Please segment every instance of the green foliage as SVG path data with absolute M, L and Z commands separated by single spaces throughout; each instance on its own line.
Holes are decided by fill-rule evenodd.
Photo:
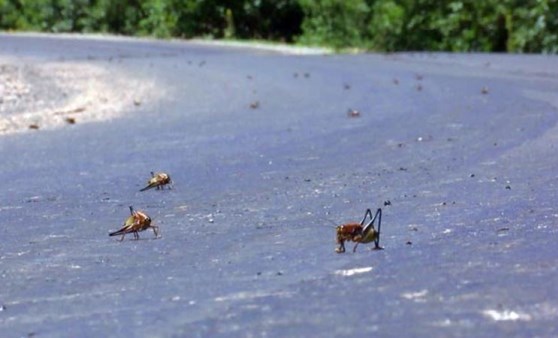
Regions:
M 554 0 L 536 0 L 532 1 L 532 6 L 518 6 L 509 10 L 506 14 L 506 27 L 510 34 L 507 46 L 508 50 L 514 52 L 535 52 L 558 53 L 558 3 Z
M 302 10 L 297 0 L 254 0 L 246 1 L 226 1 L 226 3 L 236 3 L 236 6 L 229 5 L 234 14 L 236 35 L 239 38 L 253 38 L 277 40 L 292 42 L 295 36 L 300 35 L 303 16 Z
M 365 0 L 300 0 L 299 2 L 304 13 L 305 17 L 302 27 L 304 33 L 299 41 L 306 44 L 332 46 L 336 48 L 355 47 L 360 46 L 366 41 L 367 35 L 367 24 L 370 13 L 370 9 Z
M 348 0 L 299 0 L 305 15 L 302 27 L 304 32 L 298 40 L 304 43 L 333 46 L 337 48 L 356 46 L 382 51 L 408 50 L 459 51 L 484 51 L 537 52 L 558 53 L 558 0 L 487 0 L 483 1 L 469 0 L 451 0 L 445 1 L 423 0 Z
M 558 0 L 378 0 L 0 0 L 0 29 L 60 32 L 101 32 L 130 35 L 145 35 L 163 38 L 172 37 L 199 37 L 247 39 L 263 39 L 291 42 L 296 41 L 304 44 L 330 46 L 339 49 L 355 47 L 380 51 L 415 50 L 452 51 L 493 51 L 558 53 Z
M 376 1 L 372 7 L 372 16 L 368 27 L 370 36 L 371 43 L 370 47 L 373 49 L 392 51 L 396 50 L 401 41 L 405 23 L 405 8 L 394 1 L 390 0 L 385 0 L 381 1 Z
M 78 19 L 78 23 L 77 26 L 81 28 L 81 31 L 86 33 L 101 32 L 103 33 L 109 31 L 108 23 L 105 19 L 106 12 L 105 10 L 110 2 L 110 0 L 100 0 L 90 4 L 90 5 L 83 8 L 84 12 L 84 15 Z
M 141 5 L 141 11 L 144 15 L 140 20 L 138 33 L 142 35 L 151 35 L 160 38 L 169 38 L 175 31 L 178 18 L 176 14 L 172 9 L 171 5 L 168 1 L 162 0 L 145 0 Z
M 439 14 L 431 24 L 432 29 L 439 32 L 439 41 L 433 43 L 434 49 L 438 50 L 461 51 L 498 51 L 502 49 L 505 44 L 502 40 L 505 28 L 504 14 L 505 8 L 502 1 L 485 1 L 481 2 L 472 0 L 466 1 L 452 1 L 445 7 L 441 8 Z

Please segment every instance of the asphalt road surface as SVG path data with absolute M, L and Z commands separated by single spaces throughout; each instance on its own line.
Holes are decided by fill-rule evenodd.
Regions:
M 0 200 L 0 335 L 4 337 L 98 337 L 102 336 L 223 337 L 547 337 L 558 335 L 557 173 L 558 169 L 558 57 L 475 54 L 299 55 L 249 48 L 235 48 L 194 43 L 70 37 L 0 35 L 0 54 L 27 60 L 62 60 L 92 64 L 113 72 L 151 80 L 167 94 L 162 99 L 143 102 L 119 118 L 0 136 L 0 169 L 3 179 Z M 362 244 L 354 254 L 350 242 L 344 255 L 335 253 L 335 225 L 361 219 L 366 209 L 383 208 L 381 251 Z M 130 234 L 122 243 L 107 233 L 118 229 L 129 214 L 128 205 L 147 212 L 163 233 L 159 240 L 148 230 L 136 242 Z M 167 171 L 175 182 L 172 190 L 139 192 L 153 171 Z

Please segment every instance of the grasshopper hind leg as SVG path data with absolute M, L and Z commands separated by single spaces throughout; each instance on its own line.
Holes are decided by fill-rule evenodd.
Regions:
M 380 250 L 384 249 L 379 245 L 380 240 L 381 226 L 382 211 L 381 208 L 378 208 L 374 217 L 374 221 L 376 219 L 378 219 L 378 226 L 377 235 L 375 241 L 374 240 L 375 244 L 374 250 Z

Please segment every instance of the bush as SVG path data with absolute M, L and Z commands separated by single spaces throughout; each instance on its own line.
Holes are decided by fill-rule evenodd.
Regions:
M 449 0 L 445 1 L 423 0 L 165 0 L 0 0 L 0 29 L 60 32 L 104 32 L 131 35 L 147 35 L 164 38 L 174 36 L 187 38 L 196 37 L 259 39 L 291 42 L 296 41 L 304 44 L 330 46 L 339 49 L 353 47 L 383 51 L 415 50 L 448 51 L 482 51 L 537 52 L 558 53 L 558 0 Z
M 518 6 L 506 12 L 506 27 L 509 32 L 509 37 L 507 45 L 507 50 L 513 52 L 535 52 L 558 53 L 558 2 L 550 0 L 536 0 L 533 6 L 526 7 Z
M 141 4 L 140 9 L 142 15 L 139 21 L 138 34 L 143 35 L 149 35 L 161 38 L 168 38 L 175 34 L 176 30 L 176 25 L 178 18 L 177 14 L 173 11 L 172 4 L 165 0 L 146 0 Z
M 370 22 L 368 26 L 370 38 L 370 47 L 373 49 L 391 51 L 397 50 L 402 43 L 402 34 L 404 30 L 405 20 L 405 8 L 394 1 L 390 0 L 385 0 L 381 1 L 376 1 L 372 7 L 372 13 Z
M 363 0 L 299 0 L 304 16 L 304 20 L 302 24 L 302 29 L 304 33 L 298 41 L 305 44 L 331 46 L 336 48 L 357 47 L 364 45 L 367 38 L 367 26 L 370 13 L 370 9 L 367 3 Z

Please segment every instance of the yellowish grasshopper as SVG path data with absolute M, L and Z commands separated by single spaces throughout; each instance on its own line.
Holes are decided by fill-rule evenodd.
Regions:
M 126 234 L 133 233 L 134 235 L 134 239 L 139 240 L 139 232 L 146 230 L 150 228 L 152 229 L 157 239 L 159 236 L 159 227 L 151 224 L 152 220 L 148 215 L 141 211 L 135 211 L 131 205 L 129 208 L 131 214 L 126 220 L 123 226 L 120 230 L 110 233 L 109 236 L 117 236 L 122 235 L 120 241 L 122 241 Z
M 162 189 L 165 185 L 169 185 L 169 189 L 170 189 L 172 185 L 172 181 L 170 177 L 167 173 L 161 173 L 163 172 L 157 173 L 151 172 L 152 177 L 148 180 L 148 185 L 139 191 L 145 191 L 152 188 L 156 188 L 157 190 Z

